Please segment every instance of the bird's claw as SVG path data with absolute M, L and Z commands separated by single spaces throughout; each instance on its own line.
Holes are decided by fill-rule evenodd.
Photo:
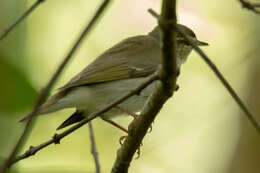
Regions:
M 123 144 L 124 139 L 125 141 L 126 136 L 122 136 L 119 138 L 119 142 L 122 147 Z
M 141 146 L 143 145 L 141 142 L 141 144 L 138 148 L 136 152 L 137 153 L 137 157 L 136 155 L 135 159 L 139 159 L 141 154 Z M 119 140 L 120 145 L 122 146 L 124 141 L 125 140 L 127 136 L 121 136 Z
M 177 83 L 175 86 L 175 89 L 173 90 L 178 91 L 180 87 L 179 86 Z

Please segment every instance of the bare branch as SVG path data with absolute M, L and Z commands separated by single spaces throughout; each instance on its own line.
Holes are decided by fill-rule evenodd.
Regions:
M 21 22 L 30 14 L 42 3 L 46 0 L 37 0 L 33 5 L 18 18 L 13 24 L 8 27 L 0 37 L 0 41 L 1 40 L 7 36 L 17 25 Z
M 152 95 L 139 116 L 134 122 L 131 129 L 129 130 L 129 134 L 124 142 L 122 146 L 118 151 L 116 160 L 114 164 L 111 173 L 127 173 L 131 162 L 136 151 L 139 147 L 144 137 L 155 118 L 165 102 L 172 96 L 174 89 L 176 85 L 177 73 L 177 69 L 175 45 L 175 34 L 171 26 L 176 24 L 176 0 L 164 0 L 162 6 L 162 15 L 159 20 L 159 24 L 161 28 L 162 32 L 161 38 L 162 44 L 162 72 L 160 76 L 161 80 L 156 90 Z
M 37 109 L 43 102 L 46 98 L 49 93 L 49 92 L 56 81 L 63 70 L 65 66 L 71 58 L 87 34 L 94 25 L 97 20 L 101 15 L 104 10 L 107 6 L 110 1 L 111 0 L 104 0 L 103 2 L 98 9 L 92 19 L 81 34 L 80 36 L 67 55 L 54 74 L 51 79 L 46 86 L 42 91 L 39 96 L 35 105 L 32 111 L 28 116 L 28 121 L 26 121 L 25 127 L 23 132 L 11 153 L 7 159 L 4 163 L 0 168 L 0 173 L 4 173 L 7 167 L 9 167 L 12 165 L 12 161 L 15 156 L 22 146 L 28 135 L 30 131 L 30 128 L 32 124 L 32 118 L 35 114 Z
M 93 156 L 95 164 L 96 169 L 96 173 L 101 173 L 100 164 L 98 156 L 98 152 L 97 152 L 95 139 L 93 129 L 92 122 L 89 122 L 88 124 L 90 137 L 91 145 L 91 152 Z
M 159 83 L 158 87 L 151 97 L 139 116 L 138 115 L 138 119 L 136 119 L 132 125 L 131 129 L 130 129 L 127 137 L 124 142 L 122 146 L 118 151 L 117 153 L 117 157 L 112 169 L 111 173 L 127 173 L 131 162 L 136 151 L 139 147 L 144 137 L 153 121 L 165 102 L 168 98 L 168 97 L 169 96 L 165 97 L 162 85 Z
M 256 8 L 260 8 L 260 3 L 253 3 L 246 0 L 239 0 L 240 4 L 241 2 L 242 7 L 252 11 L 256 13 L 256 14 L 260 14 L 260 11 Z
M 238 105 L 243 112 L 244 112 L 248 119 L 252 124 L 254 126 L 258 133 L 260 133 L 260 126 L 257 121 L 253 114 L 252 114 L 235 91 L 222 74 L 216 66 L 210 59 L 197 45 L 193 43 L 191 39 L 190 39 L 180 30 L 176 27 L 175 26 L 176 31 L 177 31 L 191 44 L 194 49 L 201 57 L 211 69 L 222 83 L 232 97 Z
M 55 134 L 52 139 L 49 140 L 37 146 L 31 146 L 25 153 L 18 156 L 11 161 L 9 165 L 11 165 L 18 162 L 19 161 L 34 155 L 39 151 L 53 143 L 55 144 L 59 144 L 61 139 L 62 139 L 76 130 L 92 120 L 101 115 L 109 110 L 113 107 L 117 105 L 133 95 L 137 94 L 143 89 L 147 86 L 154 81 L 159 79 L 158 74 L 158 72 L 157 72 L 148 78 L 141 84 L 130 92 L 124 95 L 108 105 L 96 112 L 90 115 L 89 118 L 83 120 L 77 124 L 68 129 L 63 132 L 59 134 Z

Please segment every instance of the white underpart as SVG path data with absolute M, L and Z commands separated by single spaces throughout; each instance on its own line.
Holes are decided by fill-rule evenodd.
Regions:
M 95 112 L 105 107 L 105 106 L 118 99 L 123 95 L 129 92 L 134 88 L 141 84 L 145 78 L 139 78 L 137 79 L 131 79 L 109 82 L 87 86 L 77 87 L 72 90 L 68 95 L 63 98 L 54 105 L 59 109 L 72 107 L 76 107 L 77 109 L 84 110 L 85 113 L 88 114 Z M 119 106 L 126 110 L 133 112 L 137 112 L 141 110 L 146 102 L 148 98 L 157 85 L 158 82 L 154 82 L 142 91 L 139 95 L 135 95 L 129 98 L 117 106 Z M 114 116 L 122 114 L 122 112 L 117 109 L 113 108 L 108 112 L 104 114 L 105 118 L 107 116 L 110 118 Z

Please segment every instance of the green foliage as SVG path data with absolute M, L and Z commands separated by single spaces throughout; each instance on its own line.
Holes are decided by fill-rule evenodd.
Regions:
M 36 96 L 36 92 L 29 82 L 23 74 L 23 73 L 7 62 L 6 62 L 4 58 L 0 58 L 0 76 L 2 80 L 0 87 L 0 97 L 1 95 L 0 104 L 0 110 L 4 112 L 17 112 L 23 110 L 29 106 L 31 106 Z
M 10 152 L 13 147 L 14 142 L 16 141 L 22 126 L 17 122 L 20 117 L 22 112 L 30 108 L 34 101 L 37 93 L 30 83 L 21 71 L 16 67 L 7 62 L 7 58 L 3 58 L 3 55 L 0 54 L 0 76 L 1 80 L 0 89 L 0 137 L 1 141 L 0 144 L 0 149 L 1 157 L 5 156 Z

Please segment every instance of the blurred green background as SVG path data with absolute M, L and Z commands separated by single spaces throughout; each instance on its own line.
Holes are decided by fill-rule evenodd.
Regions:
M 178 82 L 180 89 L 165 105 L 154 123 L 152 132 L 145 137 L 140 158 L 132 162 L 130 172 L 155 173 L 173 172 L 178 173 L 260 173 L 260 137 L 241 111 L 218 80 L 194 51 L 188 61 L 183 67 Z M 49 0 L 44 3 L 9 35 L 4 40 L 0 41 L 0 75 L 1 79 L 0 96 L 0 161 L 8 155 L 18 137 L 23 129 L 23 124 L 18 123 L 19 119 L 30 111 L 35 100 L 38 92 L 47 82 L 75 40 L 85 24 L 92 16 L 101 0 L 55 0 Z M 203 48 L 220 69 L 260 122 L 260 73 L 259 69 L 260 61 L 260 16 L 241 8 L 240 4 L 236 1 L 181 0 L 178 4 L 178 16 L 179 22 L 192 28 L 200 40 L 208 42 L 211 46 Z M 104 51 L 124 38 L 149 32 L 156 24 L 156 20 L 147 13 L 148 7 L 160 12 L 160 0 L 128 0 L 124 1 L 114 1 L 106 11 L 101 20 L 82 45 L 56 85 L 55 89 L 61 86 Z M 88 128 L 85 126 L 63 140 L 60 145 L 52 145 L 41 151 L 31 158 L 21 161 L 12 168 L 14 172 L 61 172 L 65 173 L 76 172 L 94 172 L 94 163 L 91 155 Z M 99 155 L 103 172 L 109 172 L 115 159 L 117 150 L 120 146 L 117 139 L 124 133 L 97 118 L 93 123 Z M 31 145 L 37 145 L 51 138 L 55 132 L 56 127 L 74 111 L 70 109 L 40 117 L 37 122 L 26 144 L 25 150 Z M 0 4 L 0 33 L 35 1 L 22 0 L 2 0 Z M 115 120 L 127 128 L 131 118 L 122 117 Z

